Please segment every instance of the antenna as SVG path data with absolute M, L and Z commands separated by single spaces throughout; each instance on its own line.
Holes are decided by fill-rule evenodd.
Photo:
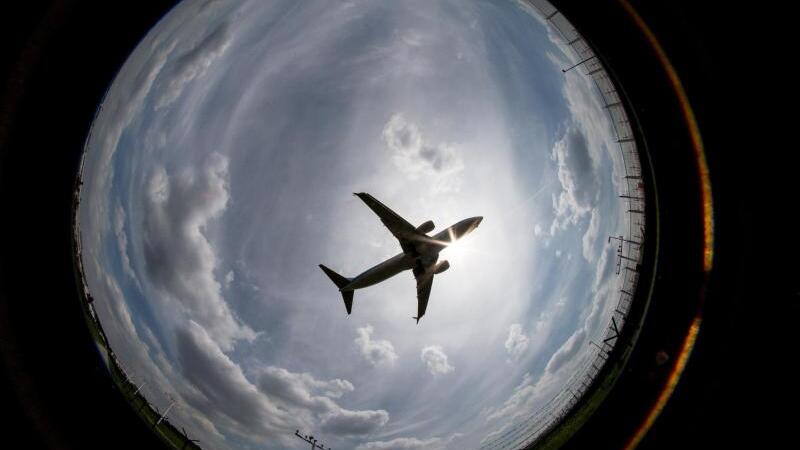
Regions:
M 331 450 L 330 446 L 326 448 L 322 443 L 318 443 L 317 439 L 310 435 L 305 436 L 300 434 L 298 429 L 296 430 L 294 435 L 300 438 L 311 445 L 311 450 L 319 449 L 322 450 Z

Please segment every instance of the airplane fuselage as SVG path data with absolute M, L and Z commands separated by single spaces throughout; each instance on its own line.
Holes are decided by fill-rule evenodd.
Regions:
M 423 266 L 429 266 L 437 261 L 439 253 L 451 243 L 474 229 L 481 222 L 482 216 L 465 219 L 438 233 L 430 238 L 430 242 L 422 242 L 417 245 L 417 250 L 414 254 L 402 252 L 376 265 L 353 278 L 349 284 L 339 289 L 343 292 L 364 288 L 381 282 L 402 272 L 413 268 L 421 261 Z

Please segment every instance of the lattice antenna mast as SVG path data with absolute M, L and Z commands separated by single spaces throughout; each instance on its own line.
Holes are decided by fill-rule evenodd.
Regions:
M 322 443 L 317 441 L 317 439 L 310 435 L 305 436 L 300 434 L 298 429 L 294 434 L 294 435 L 303 440 L 311 445 L 311 450 L 317 450 L 315 449 L 326 450 L 331 450 L 331 447 L 325 447 Z

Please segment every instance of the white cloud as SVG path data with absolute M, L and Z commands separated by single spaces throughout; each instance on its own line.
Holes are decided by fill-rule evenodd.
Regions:
M 509 361 L 518 361 L 528 348 L 529 339 L 525 333 L 524 333 L 520 324 L 512 324 L 509 329 L 509 333 L 504 345 L 509 356 Z
M 358 336 L 354 341 L 363 357 L 369 361 L 374 366 L 392 364 L 398 357 L 392 344 L 387 340 L 375 340 L 370 337 L 375 329 L 370 325 L 356 329 Z
M 447 355 L 444 352 L 442 347 L 437 345 L 425 346 L 421 351 L 421 359 L 426 365 L 429 372 L 433 375 L 445 374 L 454 371 L 454 367 L 449 364 Z
M 150 283 L 162 294 L 181 305 L 186 315 L 204 327 L 224 350 L 230 350 L 236 339 L 254 340 L 256 334 L 248 327 L 239 323 L 221 294 L 221 286 L 214 276 L 217 260 L 214 250 L 204 233 L 209 222 L 220 215 L 225 208 L 228 200 L 227 179 L 227 159 L 216 153 L 211 155 L 202 168 L 187 167 L 177 173 L 169 174 L 163 167 L 156 167 L 150 177 L 144 202 L 144 254 Z
M 396 167 L 411 179 L 415 179 L 421 176 L 431 176 L 436 178 L 435 187 L 440 191 L 458 190 L 458 183 L 450 175 L 460 172 L 464 167 L 463 161 L 453 146 L 447 143 L 431 144 L 424 139 L 418 126 L 410 122 L 401 113 L 395 113 L 384 127 L 382 134 L 383 141 L 392 153 L 392 160 Z
M 157 110 L 172 104 L 180 95 L 187 84 L 193 80 L 203 75 L 215 60 L 221 56 L 230 45 L 231 37 L 230 27 L 227 21 L 214 30 L 193 48 L 176 59 L 174 65 L 170 70 L 168 83 L 155 105 Z
M 595 249 L 599 231 L 599 226 L 600 218 L 597 208 L 593 208 L 591 211 L 591 217 L 586 231 L 582 239 L 582 252 L 585 259 L 591 263 L 595 262 L 597 257 Z

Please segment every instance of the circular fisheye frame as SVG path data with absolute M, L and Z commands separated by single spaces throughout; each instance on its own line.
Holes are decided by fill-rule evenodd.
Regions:
M 622 369 L 647 305 L 634 302 L 646 247 L 645 178 L 636 137 L 621 94 L 585 38 L 547 1 L 501 2 L 459 1 L 361 2 L 264 1 L 206 2 L 185 0 L 174 8 L 145 36 L 119 71 L 97 112 L 81 163 L 75 234 L 86 319 L 111 377 L 133 409 L 166 442 L 177 448 L 336 448 L 516 449 L 559 442 L 581 425 L 602 402 Z

